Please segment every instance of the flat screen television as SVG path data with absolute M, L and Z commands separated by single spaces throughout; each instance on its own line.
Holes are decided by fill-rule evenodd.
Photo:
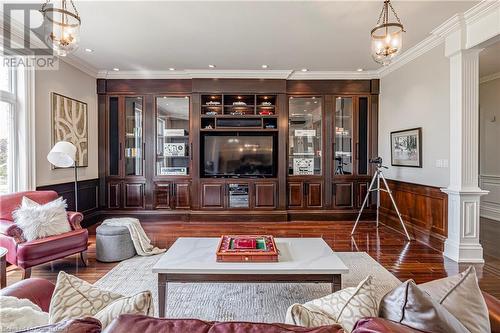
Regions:
M 247 134 L 239 133 L 233 135 L 218 133 L 208 133 L 202 136 L 202 158 L 201 177 L 276 177 L 276 163 L 275 158 L 276 146 L 276 138 L 274 134 L 266 135 L 259 133 L 254 134 L 252 133 Z

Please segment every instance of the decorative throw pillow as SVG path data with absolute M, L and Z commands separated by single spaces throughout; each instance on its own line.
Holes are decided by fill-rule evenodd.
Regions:
M 468 269 L 457 275 L 441 279 L 418 285 L 420 289 L 426 292 L 435 300 L 442 305 L 453 315 L 472 333 L 491 333 L 488 309 L 479 287 L 475 269 L 471 265 Z
M 380 304 L 379 316 L 386 319 L 405 325 L 412 328 L 430 333 L 452 332 L 457 333 L 470 333 L 468 329 L 444 307 L 417 286 L 413 280 L 408 280 L 384 296 Z
M 372 283 L 372 277 L 368 276 L 355 287 L 346 288 L 322 298 L 308 302 L 303 305 L 295 304 L 289 307 L 286 317 L 286 323 L 308 327 L 312 327 L 335 324 L 340 324 L 346 332 L 351 332 L 356 322 L 363 317 L 372 317 L 377 315 L 378 309 L 377 299 L 375 293 Z
M 100 321 L 103 327 L 107 327 L 113 320 L 122 314 L 141 314 L 150 316 L 154 316 L 154 306 L 152 302 L 152 296 L 150 291 L 144 291 L 146 292 L 141 292 L 129 297 L 123 297 L 114 301 L 95 314 L 94 317 Z
M 104 329 L 115 318 L 122 314 L 136 314 L 153 315 L 153 307 L 151 293 L 147 291 L 128 297 L 112 292 L 99 289 L 85 281 L 61 271 L 59 274 L 49 308 L 49 323 L 56 323 L 63 320 L 91 316 L 100 320 Z
M 0 296 L 0 332 L 13 332 L 37 326 L 48 324 L 48 314 L 42 311 L 38 306 L 27 299 L 19 299 L 15 297 L 7 296 Z
M 15 222 L 23 232 L 23 237 L 28 241 L 36 239 L 60 234 L 71 231 L 71 228 L 67 218 L 66 207 L 66 201 L 61 198 L 59 198 L 51 202 L 41 205 L 26 197 L 23 197 L 21 207 L 15 210 L 12 214 Z

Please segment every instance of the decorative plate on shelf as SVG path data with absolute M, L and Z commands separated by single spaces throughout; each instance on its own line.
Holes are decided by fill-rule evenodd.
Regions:
M 235 106 L 244 106 L 248 105 L 244 102 L 242 101 L 239 101 L 231 103 Z

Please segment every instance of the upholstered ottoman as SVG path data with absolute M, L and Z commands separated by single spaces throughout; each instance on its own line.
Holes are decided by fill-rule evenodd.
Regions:
M 101 225 L 96 228 L 96 260 L 103 262 L 114 262 L 124 260 L 132 257 L 136 255 L 136 252 L 129 231 L 127 227 L 115 226 Z

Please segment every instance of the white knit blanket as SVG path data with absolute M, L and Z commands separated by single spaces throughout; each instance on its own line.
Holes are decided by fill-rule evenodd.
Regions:
M 151 244 L 151 240 L 149 239 L 141 225 L 139 220 L 135 218 L 128 218 L 115 218 L 107 219 L 101 224 L 111 226 L 118 226 L 127 227 L 128 229 L 136 251 L 139 256 L 148 256 L 162 253 L 166 251 L 166 249 L 162 249 L 155 247 Z

